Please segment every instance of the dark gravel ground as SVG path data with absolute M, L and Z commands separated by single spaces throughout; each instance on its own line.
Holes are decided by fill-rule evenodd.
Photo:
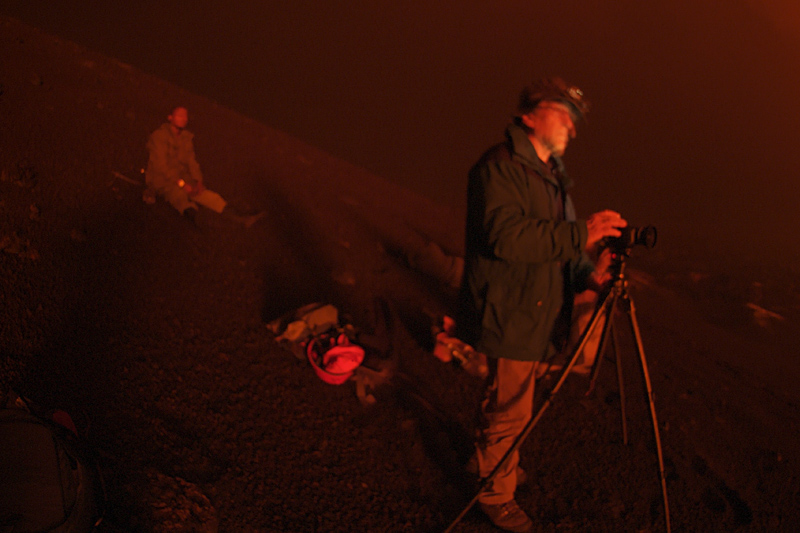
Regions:
M 442 531 L 472 496 L 460 469 L 468 454 L 480 379 L 431 355 L 430 318 L 451 311 L 453 293 L 427 260 L 431 241 L 451 255 L 461 252 L 461 217 L 410 192 L 223 107 L 115 61 L 0 16 L 0 297 L 0 382 L 46 406 L 66 408 L 78 420 L 98 458 L 107 487 L 108 506 L 103 531 Z M 673 531 L 800 531 L 800 466 L 796 347 L 799 304 L 796 268 L 741 269 L 728 276 L 724 259 L 693 254 L 665 243 L 644 257 L 632 257 L 631 282 L 651 374 L 664 454 Z M 571 376 L 522 449 L 522 463 L 532 480 L 517 496 L 542 531 L 665 531 L 665 520 L 652 427 L 632 343 L 623 336 L 619 352 L 625 372 L 630 444 L 622 444 L 619 393 L 612 363 L 603 364 L 596 391 L 586 396 L 587 379 Z M 188 107 L 199 159 L 211 188 L 244 207 L 266 210 L 267 216 L 248 230 L 210 212 L 203 212 L 200 229 L 193 228 L 161 201 L 151 207 L 141 201 L 141 187 L 113 174 L 140 181 L 146 137 L 178 102 Z M 313 301 L 333 302 L 363 332 L 381 331 L 372 304 L 377 296 L 389 305 L 388 352 L 369 354 L 363 375 L 373 378 L 374 404 L 360 402 L 353 380 L 337 387 L 320 382 L 308 364 L 277 343 L 266 326 L 274 318 Z M 456 531 L 495 531 L 474 509 L 460 523 Z

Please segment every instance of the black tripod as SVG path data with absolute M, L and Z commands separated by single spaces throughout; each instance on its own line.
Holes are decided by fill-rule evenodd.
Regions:
M 625 261 L 630 253 L 630 248 L 615 251 L 612 267 L 613 276 L 611 285 L 596 308 L 586 329 L 581 336 L 557 382 L 546 395 L 542 405 L 520 434 L 489 476 L 482 479 L 474 497 L 443 533 L 449 533 L 478 500 L 479 496 L 491 482 L 536 425 L 565 381 L 571 370 L 602 318 L 606 316 L 596 357 L 593 365 L 589 393 L 593 389 L 608 336 L 608 332 L 612 330 L 614 349 L 618 347 L 617 336 L 614 320 L 616 311 L 621 310 L 628 316 L 630 325 L 635 341 L 647 394 L 657 451 L 667 533 L 671 532 L 662 450 L 650 379 L 633 301 L 627 291 L 627 281 L 625 277 Z M 620 389 L 622 422 L 624 441 L 627 445 L 627 426 L 625 412 L 625 401 L 621 367 L 621 358 L 617 352 L 616 359 L 618 381 Z

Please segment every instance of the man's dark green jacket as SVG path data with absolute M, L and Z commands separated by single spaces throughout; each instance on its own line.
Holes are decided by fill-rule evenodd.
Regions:
M 566 297 L 570 310 L 573 293 L 584 290 L 586 280 L 593 267 L 583 251 L 587 238 L 586 221 L 575 219 L 574 207 L 566 191 L 571 184 L 559 159 L 551 159 L 553 172 L 540 160 L 525 131 L 513 123 L 506 131 L 507 141 L 490 149 L 471 170 L 469 178 L 465 260 L 465 270 L 460 293 L 458 324 L 460 337 L 488 356 L 535 361 L 545 358 L 553 329 Z

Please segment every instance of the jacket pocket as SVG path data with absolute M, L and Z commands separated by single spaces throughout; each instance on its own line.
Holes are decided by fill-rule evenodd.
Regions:
M 482 343 L 493 355 L 502 356 L 506 353 L 512 352 L 518 354 L 513 358 L 520 358 L 522 353 L 530 352 L 529 357 L 534 357 L 540 345 L 544 345 L 547 335 L 541 331 L 545 328 L 547 305 L 545 298 L 546 291 L 538 290 L 542 286 L 512 287 L 495 285 L 488 291 L 486 306 L 483 314 L 482 331 Z

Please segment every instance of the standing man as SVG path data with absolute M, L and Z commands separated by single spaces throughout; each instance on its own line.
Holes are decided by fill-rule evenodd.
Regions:
M 536 366 L 562 346 L 569 331 L 569 317 L 574 293 L 606 283 L 611 276 L 588 259 L 604 236 L 618 236 L 627 222 L 616 212 L 606 210 L 579 221 L 567 191 L 571 184 L 561 160 L 570 139 L 576 136 L 576 124 L 590 108 L 581 91 L 558 78 L 546 78 L 522 90 L 516 117 L 506 130 L 506 141 L 488 150 L 469 173 L 465 266 L 459 301 L 459 336 L 488 357 L 489 373 L 481 406 L 481 422 L 475 445 L 479 477 L 488 477 L 532 418 Z M 524 472 L 518 467 L 519 457 L 516 451 L 478 497 L 480 508 L 496 526 L 511 532 L 527 532 L 532 528 L 532 521 L 514 500 L 514 491 Z M 609 258 L 605 252 L 597 262 L 606 266 Z
M 218 213 L 223 214 L 249 227 L 265 213 L 246 216 L 232 211 L 225 200 L 217 193 L 206 188 L 203 182 L 203 176 L 195 157 L 193 142 L 194 135 L 186 129 L 188 122 L 188 111 L 185 107 L 179 106 L 173 109 L 162 126 L 151 134 L 147 144 L 149 158 L 146 174 L 145 202 L 154 197 L 153 193 L 160 195 L 195 225 L 198 205 L 202 205 Z

